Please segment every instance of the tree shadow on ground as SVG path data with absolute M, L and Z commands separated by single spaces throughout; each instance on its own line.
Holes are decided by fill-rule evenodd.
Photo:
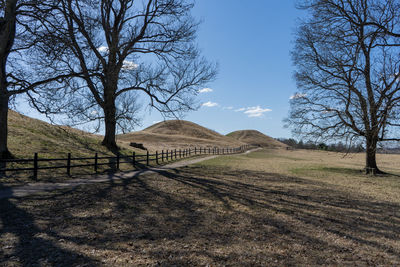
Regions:
M 0 232 L 2 249 L 0 253 L 0 265 L 26 266 L 55 265 L 59 266 L 64 265 L 75 265 L 81 263 L 92 265 L 97 265 L 99 262 L 73 251 L 63 248 L 62 249 L 61 238 L 49 232 L 49 229 L 42 229 L 37 226 L 36 221 L 41 218 L 34 218 L 32 214 L 19 207 L 7 199 L 0 199 L 0 211 L 1 227 Z M 6 238 L 7 242 L 4 242 Z
M 97 264 L 96 260 L 105 260 L 104 265 L 207 265 L 350 265 L 356 263 L 362 265 L 395 265 L 400 263 L 400 208 L 398 204 L 377 201 L 355 192 L 350 194 L 337 187 L 320 182 L 263 172 L 237 171 L 215 168 L 188 167 L 174 170 L 159 170 L 143 177 L 139 175 L 118 181 L 112 179 L 107 183 L 79 187 L 72 191 L 58 191 L 50 194 L 33 196 L 19 200 L 7 200 L 1 204 L 2 233 L 1 242 L 10 238 L 9 234 L 19 237 L 16 251 L 24 250 L 24 257 L 34 257 L 34 263 L 39 263 L 45 254 L 41 249 L 37 252 L 41 257 L 29 253 L 37 249 L 35 243 L 43 243 L 43 247 L 60 255 L 59 259 L 69 262 L 86 262 Z M 40 238 L 40 233 L 48 235 L 48 239 Z M 34 242 L 20 241 L 33 238 Z M 9 256 L 4 263 L 10 263 Z M 60 249 L 65 246 L 71 249 Z M 48 262 L 56 262 L 48 258 Z

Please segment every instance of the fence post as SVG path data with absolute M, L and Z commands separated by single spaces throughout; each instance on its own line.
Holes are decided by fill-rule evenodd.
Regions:
M 171 152 L 170 159 L 173 160 L 173 150 L 171 150 Z
M 161 154 L 162 162 L 164 162 L 164 150 L 162 150 Z
M 197 153 L 197 148 L 195 146 L 194 152 L 196 156 Z
M 189 147 L 189 156 L 191 156 L 191 149 Z
M 68 153 L 67 162 L 67 175 L 70 176 L 71 176 L 71 171 L 70 173 L 71 167 L 71 153 Z
M 135 152 L 132 152 L 132 161 L 133 167 L 136 167 L 136 163 L 135 160 L 136 162 L 135 157 Z
M 120 160 L 120 155 L 121 154 L 117 153 L 117 159 L 116 157 L 117 161 L 116 167 L 118 171 L 119 170 Z
M 175 161 L 177 158 L 177 150 L 175 148 Z
M 159 165 L 158 156 L 158 151 L 156 151 L 156 164 Z
M 170 160 L 169 159 L 169 150 L 167 150 L 166 153 L 166 161 Z
M 34 164 L 33 177 L 35 181 L 37 181 L 38 167 L 38 153 L 34 153 Z
M 98 169 L 98 153 L 95 153 L 95 157 L 94 168 L 95 173 L 97 173 Z
M 146 158 L 146 165 L 149 166 L 149 152 L 147 149 Z

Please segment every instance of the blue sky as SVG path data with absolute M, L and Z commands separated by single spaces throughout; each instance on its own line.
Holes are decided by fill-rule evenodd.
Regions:
M 290 0 L 275 1 L 265 0 L 254 0 L 250 1 L 236 0 L 198 0 L 193 11 L 195 17 L 202 20 L 198 34 L 198 44 L 206 58 L 219 63 L 219 73 L 217 79 L 207 86 L 211 89 L 199 94 L 198 103 L 207 103 L 198 110 L 188 113 L 183 119 L 191 121 L 224 134 L 237 130 L 246 129 L 255 129 L 273 137 L 291 137 L 290 131 L 283 128 L 282 120 L 287 116 L 289 108 L 289 97 L 296 92 L 296 87 L 292 78 L 293 68 L 290 57 L 290 51 L 293 45 L 293 34 L 297 19 L 302 15 L 301 11 L 295 9 L 294 1 Z M 150 126 L 155 122 L 163 120 L 162 116 L 154 111 L 149 114 L 147 110 L 143 117 L 143 126 L 136 130 Z M 34 112 L 22 107 L 23 113 L 29 116 L 40 117 Z
M 214 91 L 200 94 L 198 99 L 203 103 L 211 102 L 219 105 L 212 107 L 204 106 L 197 111 L 188 114 L 185 119 L 195 122 L 224 134 L 241 129 L 255 129 L 273 137 L 291 137 L 290 131 L 283 128 L 282 119 L 288 114 L 289 104 L 289 98 L 296 90 L 295 83 L 292 78 L 293 70 L 290 53 L 293 43 L 293 35 L 297 19 L 303 14 L 294 7 L 294 1 L 288 0 L 276 1 L 254 0 L 250 1 L 234 0 L 199 0 L 196 4 L 193 12 L 194 16 L 203 20 L 198 36 L 198 43 L 206 58 L 219 62 L 219 74 L 217 80 L 208 86 Z M 145 126 L 159 119 L 151 121 L 146 117 Z

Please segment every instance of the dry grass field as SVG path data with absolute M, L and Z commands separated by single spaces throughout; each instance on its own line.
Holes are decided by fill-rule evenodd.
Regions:
M 188 167 L 142 176 L 119 182 L 83 186 L 71 191 L 60 191 L 31 196 L 21 199 L 0 200 L 0 265 L 11 266 L 250 266 L 400 266 L 400 181 L 399 156 L 389 155 L 378 155 L 382 169 L 394 175 L 373 177 L 361 174 L 363 155 L 354 155 L 344 158 L 342 154 L 310 151 L 262 150 L 248 155 L 223 156 Z

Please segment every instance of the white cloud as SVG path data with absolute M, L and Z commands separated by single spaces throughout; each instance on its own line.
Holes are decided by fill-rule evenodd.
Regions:
M 202 104 L 202 106 L 209 107 L 214 107 L 218 106 L 218 103 L 213 102 L 209 101 L 207 102 Z
M 265 114 L 264 113 L 272 111 L 271 109 L 266 108 L 262 108 L 259 106 L 256 106 L 252 107 L 244 107 L 234 110 L 236 112 L 242 112 L 246 115 L 251 118 L 252 117 L 261 117 Z
M 251 107 L 247 108 L 247 110 L 243 112 L 249 117 L 261 117 L 264 113 L 272 111 L 271 109 L 266 108 L 262 108 L 259 106 L 254 106 L 256 107 Z
M 131 61 L 125 60 L 123 63 L 122 69 L 127 70 L 132 70 L 137 69 L 139 65 Z
M 227 106 L 229 107 L 223 107 L 224 110 L 233 110 L 233 107 L 231 106 Z
M 307 96 L 307 94 L 297 93 L 293 94 L 295 95 L 290 96 L 290 100 L 301 98 L 303 98 Z
M 109 51 L 108 47 L 104 46 L 101 46 L 96 49 L 100 52 L 108 52 Z
M 213 89 L 209 88 L 204 88 L 198 91 L 200 93 L 206 93 L 213 92 Z

